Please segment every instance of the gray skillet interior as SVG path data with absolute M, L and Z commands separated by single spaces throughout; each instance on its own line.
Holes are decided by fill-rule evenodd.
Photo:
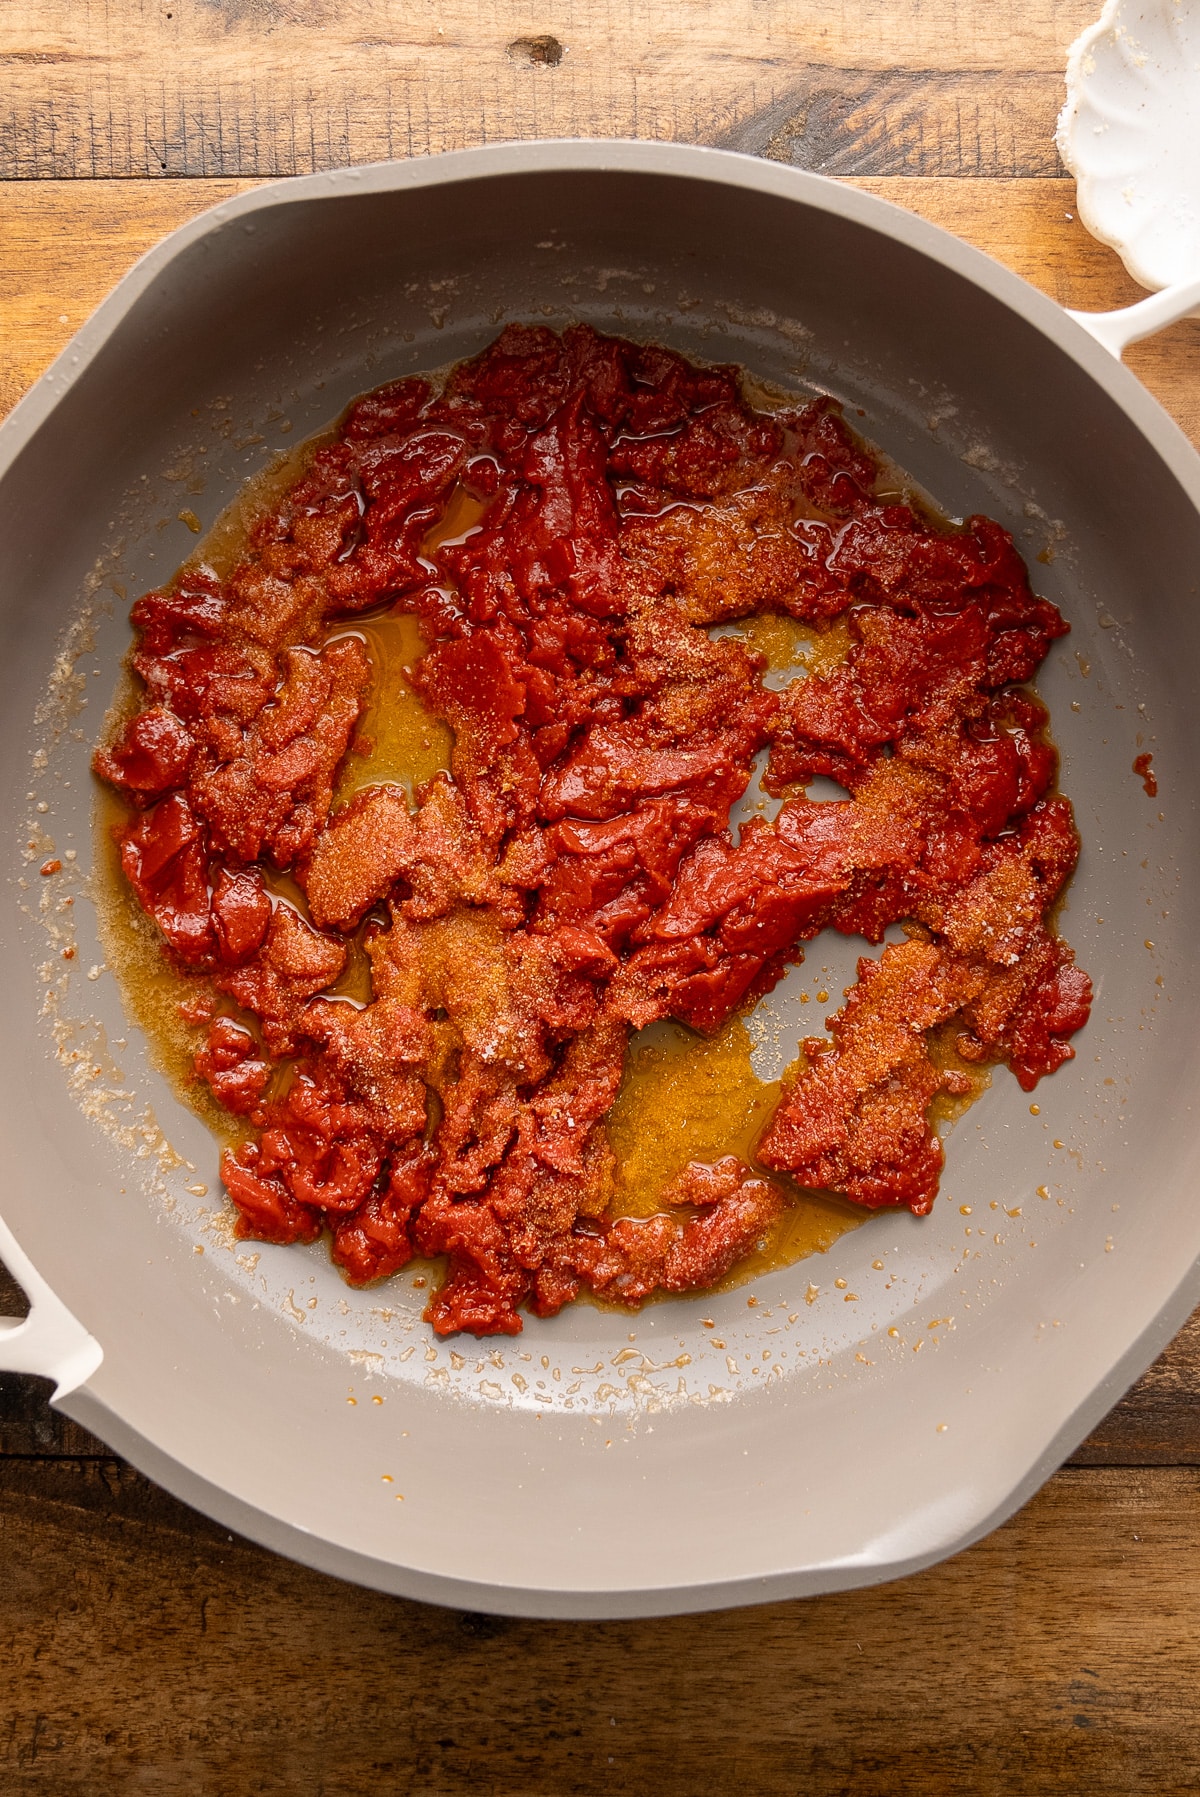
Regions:
M 4 1214 L 39 1269 L 106 1349 L 101 1370 L 63 1406 L 174 1491 L 283 1552 L 385 1589 L 516 1613 L 605 1616 L 693 1609 L 865 1583 L 919 1566 L 979 1535 L 1020 1503 L 1150 1358 L 1195 1301 L 1200 1219 L 1194 1197 L 1196 818 L 1193 784 L 1200 544 L 1195 458 L 1153 402 L 1050 304 L 981 256 L 870 198 L 746 159 L 662 147 L 533 145 L 260 190 L 185 229 L 86 329 L 0 438 L 14 457 L 0 485 L 3 801 L 9 872 L 3 940 L 8 1011 L 0 1074 L 5 1140 Z M 581 1306 L 509 1343 L 430 1342 L 411 1281 L 355 1295 L 330 1271 L 324 1249 L 247 1251 L 222 1224 L 214 1142 L 148 1062 L 103 962 L 86 885 L 91 852 L 89 755 L 129 640 L 125 601 L 164 578 L 195 545 L 179 511 L 211 521 L 247 475 L 333 418 L 355 392 L 481 348 L 507 319 L 590 322 L 846 400 L 861 426 L 955 515 L 982 509 L 1005 522 L 1072 627 L 1041 675 L 1085 845 L 1062 925 L 1097 984 L 1096 1011 L 1073 1062 L 1029 1099 L 1005 1071 L 950 1136 L 942 1198 L 929 1221 L 881 1215 L 818 1258 L 713 1299 L 655 1305 L 633 1319 Z M 785 1059 L 836 1002 L 863 944 L 821 944 L 771 1006 L 765 1033 Z M 1146 797 L 1130 763 L 1152 749 L 1161 796 Z M 66 864 L 52 880 L 36 872 L 51 852 Z M 798 1002 L 824 985 L 829 1005 Z

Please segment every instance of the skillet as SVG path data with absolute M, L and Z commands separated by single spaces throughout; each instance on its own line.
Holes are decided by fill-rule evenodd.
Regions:
M 1200 676 L 1200 458 L 1113 352 L 1200 305 L 1200 282 L 1095 321 L 1072 317 L 987 257 L 886 203 L 818 177 L 721 151 L 612 142 L 508 145 L 257 188 L 188 224 L 139 262 L 0 430 L 0 813 L 8 846 L 2 957 L 8 1013 L 0 1054 L 5 1175 L 0 1253 L 31 1298 L 31 1316 L 0 1333 L 0 1365 L 55 1379 L 55 1404 L 176 1494 L 256 1540 L 326 1571 L 383 1589 L 476 1609 L 557 1617 L 656 1615 L 839 1589 L 900 1576 L 969 1544 L 1023 1503 L 1151 1360 L 1200 1298 L 1195 938 L 1200 920 L 1196 692 Z M 1085 846 L 1062 924 L 1098 992 L 1076 1059 L 1028 1098 L 1005 1072 L 950 1134 L 942 1197 L 929 1220 L 881 1214 L 818 1257 L 700 1302 L 657 1303 L 635 1317 L 579 1306 L 503 1345 L 431 1339 L 412 1283 L 351 1292 L 324 1251 L 234 1243 L 219 1197 L 214 1141 L 149 1059 L 106 966 L 93 906 L 90 754 L 129 642 L 128 601 L 169 574 L 195 544 L 184 512 L 211 518 L 274 453 L 326 426 L 358 391 L 475 352 L 509 319 L 591 322 L 845 401 L 859 426 L 955 516 L 984 510 L 1012 529 L 1041 589 L 1073 624 L 1039 674 Z M 783 1061 L 814 1024 L 791 981 L 771 997 L 770 1035 Z M 811 947 L 802 983 L 840 991 L 862 944 Z M 1161 788 L 1149 797 L 1131 766 L 1148 750 Z

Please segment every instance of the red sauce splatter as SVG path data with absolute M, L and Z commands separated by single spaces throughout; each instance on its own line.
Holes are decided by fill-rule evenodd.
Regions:
M 1158 781 L 1152 770 L 1152 762 L 1153 758 L 1151 753 L 1142 753 L 1135 757 L 1132 766 L 1132 771 L 1142 779 L 1143 788 L 1148 797 L 1156 797 L 1158 793 Z
M 787 1202 L 783 1186 L 734 1157 L 685 1168 L 653 1218 L 611 1217 L 612 1153 L 605 1130 L 631 1031 L 668 1016 L 709 1034 L 770 989 L 821 928 L 881 939 L 887 925 L 906 920 L 912 939 L 859 962 L 859 982 L 784 1094 L 759 1150 L 759 1164 L 866 1205 L 930 1209 L 942 1160 L 931 1103 L 969 1083 L 930 1056 L 931 1033 L 951 1028 L 961 1059 L 1006 1062 L 1026 1090 L 1067 1059 L 1090 1002 L 1090 983 L 1046 920 L 1079 852 L 1041 705 L 1022 688 L 1066 623 L 1031 587 L 1008 533 L 982 516 L 953 531 L 877 492 L 879 467 L 828 399 L 765 415 L 745 403 L 737 373 L 594 333 L 513 327 L 443 384 L 404 379 L 359 399 L 280 504 L 252 528 L 247 555 L 226 579 L 194 567 L 132 608 L 146 705 L 95 758 L 134 813 L 117 834 L 125 877 L 198 992 L 188 1014 L 209 1024 L 196 1072 L 255 1133 L 221 1167 L 244 1237 L 291 1243 L 331 1232 L 333 1257 L 355 1284 L 392 1275 L 416 1253 L 448 1256 L 448 1273 L 425 1313 L 439 1332 L 517 1333 L 523 1307 L 550 1316 L 584 1289 L 626 1303 L 709 1286 L 752 1249 Z M 389 608 L 418 620 L 428 647 L 411 680 L 455 737 L 450 769 L 417 789 L 376 784 L 332 810 L 334 784 L 373 683 L 364 643 L 330 625 Z M 763 684 L 764 658 L 710 626 L 769 613 L 844 632 L 849 652 L 776 693 Z M 779 816 L 730 831 L 729 817 L 764 749 Z M 371 973 L 365 999 L 336 989 L 365 953 Z M 818 804 L 803 789 L 823 774 L 847 796 Z M 307 905 L 279 899 L 272 870 L 288 870 Z

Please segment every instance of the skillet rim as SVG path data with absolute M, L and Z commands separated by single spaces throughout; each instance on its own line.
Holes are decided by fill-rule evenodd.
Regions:
M 903 244 L 985 291 L 1048 339 L 1118 404 L 1200 514 L 1200 455 L 1146 387 L 1062 307 L 991 256 L 892 202 L 826 177 L 728 150 L 617 139 L 549 139 L 484 146 L 411 161 L 393 161 L 262 184 L 200 213 L 142 256 L 0 426 L 0 481 L 130 310 L 178 256 L 215 230 L 280 204 L 444 185 L 494 176 L 580 171 L 667 176 L 778 196 L 846 219 Z M 1065 1421 L 1026 1475 L 982 1519 L 915 1534 L 887 1560 L 862 1556 L 755 1577 L 624 1590 L 590 1585 L 570 1589 L 498 1586 L 402 1566 L 312 1535 L 214 1485 L 140 1435 L 83 1385 L 57 1406 L 98 1433 L 165 1488 L 263 1544 L 322 1571 L 413 1597 L 521 1616 L 588 1618 L 676 1614 L 842 1589 L 903 1577 L 970 1545 L 1016 1511 L 1165 1345 L 1200 1297 L 1200 1257 L 1187 1269 L 1152 1321 Z

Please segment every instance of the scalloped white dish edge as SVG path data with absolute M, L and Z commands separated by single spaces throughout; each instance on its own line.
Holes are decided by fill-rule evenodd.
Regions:
M 1056 141 L 1063 162 L 1076 178 L 1078 213 L 1091 234 L 1117 252 L 1133 279 L 1153 292 L 1200 275 L 1200 6 L 1189 0 L 1108 0 L 1099 19 L 1077 38 L 1069 53 L 1066 74 L 1067 97 L 1057 124 Z M 1180 32 L 1195 31 L 1195 56 L 1189 61 Z

